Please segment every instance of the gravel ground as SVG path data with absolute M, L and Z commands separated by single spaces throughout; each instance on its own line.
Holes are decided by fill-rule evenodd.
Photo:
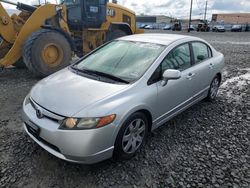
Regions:
M 0 73 L 0 187 L 128 187 L 231 187 L 235 188 L 250 187 L 250 59 L 250 33 L 191 33 L 209 41 L 220 51 L 224 53 L 226 60 L 226 66 L 223 76 L 223 82 L 217 99 L 214 103 L 201 102 L 176 117 L 150 135 L 146 146 L 131 160 L 116 163 L 108 160 L 92 166 L 80 165 L 68 163 L 54 157 L 41 148 L 27 137 L 23 130 L 20 118 L 21 104 L 25 96 L 34 84 L 38 81 L 26 69 L 8 69 Z

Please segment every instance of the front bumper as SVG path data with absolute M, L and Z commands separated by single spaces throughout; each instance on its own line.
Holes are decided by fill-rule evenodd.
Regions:
M 231 29 L 232 32 L 238 32 L 243 30 L 239 28 L 238 28 L 236 29 Z
M 24 124 L 24 128 L 27 134 L 38 144 L 47 151 L 53 155 L 61 159 L 71 162 L 87 164 L 91 164 L 99 162 L 112 157 L 113 154 L 114 144 L 112 137 L 115 129 L 115 125 L 111 124 L 102 128 L 97 129 L 85 130 L 62 130 L 58 129 L 60 124 L 52 119 L 44 117 L 40 119 L 36 116 L 36 111 L 33 106 L 29 102 L 26 106 L 24 102 L 23 109 L 22 117 Z M 39 133 L 34 133 L 33 128 L 35 126 L 39 129 Z M 52 113 L 47 111 L 43 109 L 43 114 Z
M 225 29 L 217 29 L 218 32 L 225 32 Z

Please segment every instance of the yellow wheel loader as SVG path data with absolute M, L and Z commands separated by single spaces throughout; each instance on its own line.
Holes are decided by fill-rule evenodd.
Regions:
M 71 59 L 74 55 L 83 56 L 106 42 L 122 36 L 144 32 L 136 29 L 135 12 L 114 3 L 109 3 L 108 0 L 68 0 L 60 1 L 60 4 L 49 4 L 34 6 L 21 3 L 15 3 L 5 0 L 0 0 L 0 63 L 0 67 L 7 67 L 11 65 L 20 66 L 20 59 L 25 63 L 26 67 L 37 76 L 42 77 L 46 76 L 65 67 L 70 63 Z M 14 4 L 20 12 L 18 15 L 14 14 L 10 17 L 1 3 Z

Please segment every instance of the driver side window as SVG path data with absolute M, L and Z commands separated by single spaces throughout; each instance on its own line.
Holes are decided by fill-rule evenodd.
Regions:
M 159 81 L 162 79 L 162 76 L 165 70 L 170 69 L 174 69 L 182 71 L 191 67 L 192 66 L 191 61 L 191 55 L 190 48 L 188 43 L 186 43 L 172 50 L 165 58 L 159 66 L 155 71 L 151 77 L 148 82 L 148 85 L 150 85 Z
M 165 70 L 170 69 L 174 69 L 182 71 L 190 67 L 191 67 L 191 55 L 189 45 L 188 43 L 185 44 L 180 46 L 171 51 L 166 57 L 163 61 L 161 65 L 162 67 L 162 74 Z

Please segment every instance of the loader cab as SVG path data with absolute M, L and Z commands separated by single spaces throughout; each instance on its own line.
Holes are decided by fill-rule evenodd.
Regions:
M 73 29 L 77 29 L 81 30 L 83 28 L 99 28 L 104 21 L 105 23 L 106 17 L 106 9 L 108 0 L 65 0 L 60 2 L 66 5 L 67 9 L 68 17 L 68 23 L 69 27 Z

